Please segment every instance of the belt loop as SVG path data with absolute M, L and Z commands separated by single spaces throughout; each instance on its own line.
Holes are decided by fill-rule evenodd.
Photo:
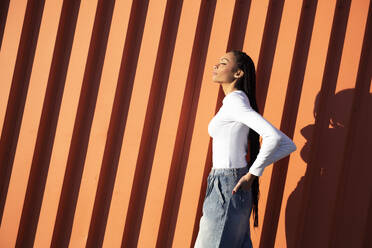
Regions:
M 233 172 L 235 179 L 238 175 L 237 176 L 238 172 L 237 174 L 237 169 L 235 168 L 234 167 Z

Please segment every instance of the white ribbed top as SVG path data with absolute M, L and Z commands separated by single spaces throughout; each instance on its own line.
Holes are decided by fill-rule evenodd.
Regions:
M 225 95 L 222 106 L 216 114 L 211 120 L 208 125 L 208 133 L 213 138 L 212 147 L 212 160 L 213 168 L 239 168 L 247 165 L 246 156 L 247 152 L 248 136 L 250 128 L 259 134 L 262 138 L 261 147 L 256 159 L 249 170 L 250 173 L 257 176 L 261 176 L 265 167 L 288 155 L 298 148 L 289 137 L 270 123 L 262 116 L 251 108 L 247 95 L 242 90 L 236 90 Z

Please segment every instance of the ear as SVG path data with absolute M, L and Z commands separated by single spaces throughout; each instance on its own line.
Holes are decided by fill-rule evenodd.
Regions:
M 244 72 L 240 69 L 238 69 L 237 72 L 234 73 L 234 77 L 237 78 L 239 78 L 243 76 L 244 74 Z

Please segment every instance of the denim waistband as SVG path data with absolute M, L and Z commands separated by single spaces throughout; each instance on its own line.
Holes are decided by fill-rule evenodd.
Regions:
M 246 166 L 238 168 L 213 168 L 213 166 L 210 172 L 211 177 L 212 176 L 219 175 L 226 175 L 233 174 L 237 176 L 237 175 L 241 175 L 243 172 L 244 174 L 247 173 L 249 170 L 250 169 Z

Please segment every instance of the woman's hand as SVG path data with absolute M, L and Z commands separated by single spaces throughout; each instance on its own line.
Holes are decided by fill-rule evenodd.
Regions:
M 253 181 L 257 176 L 254 175 L 248 172 L 248 173 L 241 177 L 240 179 L 234 188 L 232 192 L 232 194 L 236 193 L 237 190 L 241 187 L 243 188 L 241 189 L 248 191 L 250 188 L 253 182 Z

